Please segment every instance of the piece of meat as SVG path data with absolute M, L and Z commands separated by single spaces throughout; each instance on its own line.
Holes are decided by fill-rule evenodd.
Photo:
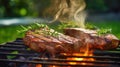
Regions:
M 26 45 L 32 49 L 33 50 L 39 52 L 44 52 L 45 51 L 49 53 L 49 55 L 50 53 L 52 57 L 54 57 L 56 53 L 63 53 L 61 52 L 66 53 L 80 52 L 79 51 L 79 49 L 81 45 L 79 39 L 68 36 L 61 34 L 60 33 L 57 37 L 46 35 L 48 36 L 44 35 L 35 33 L 35 31 L 34 30 L 31 30 L 27 31 L 24 38 L 23 39 L 23 40 L 25 44 Z
M 93 30 L 89 30 L 81 28 L 66 28 L 68 29 L 64 29 L 65 36 L 66 35 L 71 36 L 77 38 L 81 40 L 82 44 L 83 44 L 81 48 L 86 47 L 86 45 L 88 45 L 90 49 L 94 50 L 95 49 L 105 50 L 114 49 L 118 47 L 119 43 L 119 39 L 115 36 L 112 34 L 108 34 L 100 36 L 97 35 L 97 31 Z
M 24 38 L 23 39 L 24 43 L 33 50 L 39 52 L 47 52 L 53 57 L 55 57 L 55 54 L 60 53 L 72 53 L 70 54 L 74 53 L 83 52 L 87 50 L 85 49 L 94 50 L 98 49 L 101 50 L 106 50 L 113 49 L 118 47 L 119 41 L 115 36 L 111 34 L 107 34 L 102 36 L 98 36 L 96 31 L 94 30 L 88 30 L 80 28 L 69 28 L 64 30 L 65 35 L 60 33 L 59 34 L 58 36 L 46 35 L 45 33 L 49 30 L 46 29 L 32 30 L 27 31 Z M 44 32 L 45 30 L 46 32 Z

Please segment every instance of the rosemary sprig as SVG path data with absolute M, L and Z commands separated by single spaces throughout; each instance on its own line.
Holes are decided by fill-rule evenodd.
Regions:
M 76 22 L 72 21 L 71 22 L 63 23 L 62 23 L 58 25 L 58 29 L 60 32 L 64 32 L 62 30 L 66 28 L 75 28 L 80 26 L 76 25 Z
M 47 35 L 51 36 L 55 36 L 55 37 L 59 35 L 60 34 L 56 31 L 50 28 L 45 24 L 41 23 L 35 23 L 31 25 L 24 27 L 26 26 L 21 25 L 19 26 L 23 29 L 19 30 L 18 31 L 17 29 L 18 33 L 23 33 L 29 30 L 34 30 L 34 33 L 39 34 L 45 35 L 49 36 Z
M 23 29 L 21 30 L 17 30 L 18 33 L 22 33 L 28 30 L 29 28 L 30 30 L 30 27 L 26 28 L 27 27 L 21 25 L 19 26 Z
M 92 24 L 88 23 L 86 23 L 85 26 L 86 30 L 87 29 L 95 30 L 99 28 L 98 27 Z
M 106 33 L 111 33 L 112 31 L 112 29 L 111 28 L 107 28 L 107 29 L 102 28 L 98 30 L 97 29 L 97 34 L 99 35 L 108 34 Z
M 18 33 L 22 33 L 27 31 L 30 30 L 35 30 L 35 29 L 47 27 L 47 25 L 43 24 L 35 23 L 28 26 L 24 26 L 22 25 L 19 26 L 23 29 L 19 30 L 18 31 L 17 29 Z

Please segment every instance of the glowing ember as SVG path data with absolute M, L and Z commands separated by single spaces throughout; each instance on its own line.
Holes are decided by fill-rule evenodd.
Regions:
M 94 61 L 94 59 L 92 58 L 67 58 L 67 60 L 71 60 L 82 61 Z M 71 55 L 76 56 L 93 56 L 93 54 L 92 53 L 88 53 L 87 55 L 86 51 L 84 54 L 74 53 Z M 69 62 L 69 64 L 76 65 L 74 64 L 79 64 L 86 65 L 88 63 L 81 62 L 83 63 L 73 62 Z
M 86 46 L 85 45 L 83 49 L 80 49 L 80 51 L 82 51 L 83 53 L 72 53 L 72 54 L 68 54 L 68 53 L 60 53 L 63 54 L 64 56 L 76 56 L 76 57 L 82 57 L 82 58 L 68 57 L 68 58 L 66 58 L 66 60 L 74 60 L 74 61 L 95 61 L 95 59 L 94 58 L 85 58 L 85 56 L 89 56 L 90 57 L 90 56 L 93 56 L 93 50 L 88 49 L 91 48 L 89 47 L 89 44 L 87 44 Z M 85 62 L 68 62 L 68 64 L 70 64 L 70 65 L 76 65 L 76 64 L 86 65 L 89 64 L 89 65 L 92 65 L 92 63 L 91 64 L 90 63 L 85 63 Z M 41 64 L 36 65 L 36 67 L 42 67 Z M 51 65 L 49 67 L 59 67 L 59 66 Z M 84 57 L 84 58 L 83 58 Z M 68 67 L 69 67 L 69 66 Z
M 36 64 L 36 67 L 42 67 L 42 65 L 40 64 Z M 56 67 L 58 66 L 52 65 L 47 66 L 50 67 Z
M 36 67 L 42 67 L 42 65 L 40 64 L 36 64 Z
M 80 53 L 73 53 L 72 56 L 79 56 L 77 57 L 84 56 L 93 56 L 93 50 L 89 50 L 89 46 L 88 43 L 85 47 L 85 48 L 79 50 L 84 52 L 82 54 Z M 67 58 L 67 60 L 71 60 L 82 61 L 96 61 L 92 58 L 75 58 L 71 57 L 73 58 Z M 69 62 L 68 64 L 74 65 L 77 64 L 87 65 L 89 63 L 80 62 L 82 63 L 78 62 Z M 67 56 L 69 54 L 65 54 L 65 53 L 63 54 Z

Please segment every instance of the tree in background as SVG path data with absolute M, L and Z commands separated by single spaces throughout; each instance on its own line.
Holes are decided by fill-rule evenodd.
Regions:
M 108 12 L 116 12 L 114 13 L 119 12 L 120 12 L 120 3 L 119 5 L 120 1 L 120 0 L 86 0 L 87 8 L 87 10 L 93 12 L 94 13 L 95 12 L 99 13 Z
M 102 12 L 103 12 L 107 10 L 107 6 L 105 4 L 104 0 L 86 0 L 87 8 L 88 11 L 95 12 L 99 12 L 97 13 Z
M 120 12 L 120 0 L 108 0 L 110 1 L 106 0 L 104 1 L 106 6 L 108 7 L 108 11 L 111 12 L 115 12 L 116 13 Z
M 49 7 L 50 3 L 51 4 L 50 0 L 0 0 L 0 18 L 4 18 L 7 17 L 5 18 L 14 17 L 29 17 L 27 16 L 34 17 L 41 17 L 44 13 L 45 8 Z M 87 8 L 86 8 L 87 10 L 92 12 L 95 13 L 100 13 L 109 12 L 113 12 L 117 13 L 120 12 L 120 0 L 85 0 L 86 2 Z M 57 0 L 52 0 L 55 1 Z
M 31 9 L 34 7 L 33 2 L 33 0 L 0 0 L 0 17 L 7 17 L 5 18 L 14 17 L 22 17 L 29 16 L 33 15 L 35 11 Z M 32 12 L 33 12 L 33 13 L 32 14 Z

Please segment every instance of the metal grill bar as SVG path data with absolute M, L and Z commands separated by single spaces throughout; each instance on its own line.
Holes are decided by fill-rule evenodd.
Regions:
M 94 58 L 94 59 L 111 59 L 111 60 L 120 60 L 120 57 L 117 57 L 118 54 L 117 54 L 116 57 L 112 57 L 112 56 L 73 56 L 73 55 L 67 55 L 66 57 L 65 55 L 59 55 L 55 57 L 61 57 L 61 58 Z M 39 54 L 37 52 L 26 50 L 25 49 L 22 50 L 22 49 L 20 49 L 18 50 L 18 49 L 13 49 L 11 48 L 13 51 L 24 51 L 24 52 L 28 52 L 29 54 L 27 54 L 26 53 L 24 54 L 24 53 L 22 53 L 20 54 L 19 52 L 18 54 L 11 54 L 11 53 L 7 53 L 7 52 L 0 52 L 0 55 L 12 55 L 12 56 L 15 55 L 15 56 L 35 56 Z M 10 49 L 7 49 L 8 51 L 11 51 Z M 109 55 L 108 53 L 107 55 Z M 4 47 L 3 50 L 4 50 Z M 1 50 L 1 49 L 0 49 Z M 5 49 L 6 50 L 6 49 Z M 34 53 L 33 52 L 34 52 Z M 31 54 L 30 53 L 31 53 Z M 114 54 L 114 53 L 113 53 Z M 119 56 L 120 56 L 120 55 Z
M 96 50 L 96 52 L 95 50 L 93 54 L 98 55 L 104 56 L 105 55 L 116 56 L 120 56 L 120 52 L 116 51 L 117 52 L 113 51 L 114 52 L 106 51 L 102 51 Z
M 27 50 L 23 48 L 24 49 L 12 48 L 0 48 L 0 50 L 7 51 L 28 51 L 29 52 L 31 50 Z
M 68 56 L 62 55 L 59 57 L 68 58 L 75 58 L 73 57 L 78 58 L 88 58 L 101 59 L 111 59 L 112 60 L 113 59 L 120 60 L 120 57 L 116 57 L 106 56 L 74 56 L 70 55 Z
M 8 47 L 11 48 L 9 47 L 21 48 L 26 48 L 26 46 L 22 45 L 16 45 L 6 44 L 4 45 L 0 45 L 0 47 Z
M 72 60 L 61 59 L 49 58 L 51 59 L 45 58 L 35 58 L 33 57 L 34 60 L 37 60 L 42 61 L 42 60 L 46 61 L 50 61 L 61 62 L 76 62 L 87 63 L 91 63 L 104 64 L 120 64 L 120 62 L 112 61 L 84 61 Z
M 114 60 L 120 60 L 120 57 L 111 57 L 111 56 L 72 56 L 72 55 L 71 56 L 60 55 L 59 57 L 61 57 L 61 58 L 94 58 L 94 59 L 111 59 L 111 60 L 114 59 Z M 31 54 L 29 53 L 29 54 L 18 53 L 18 54 L 11 54 L 11 53 L 0 52 L 0 55 L 10 55 L 10 56 L 16 56 L 17 55 L 17 56 L 38 56 L 39 54 L 38 53 L 34 53 L 34 54 L 33 53 Z M 58 56 L 57 57 L 58 57 Z
M 9 42 L 6 44 L 10 44 L 19 45 L 23 45 L 25 43 L 21 42 Z
M 40 54 L 37 53 L 32 54 L 34 53 L 31 54 L 21 54 L 23 53 L 14 54 L 10 53 L 0 52 L 0 55 L 4 55 L 15 56 L 38 56 Z
M 81 64 L 77 64 L 73 65 L 75 64 L 62 63 L 58 63 L 49 61 L 50 62 L 46 61 L 29 61 L 25 60 L 27 61 L 16 60 L 12 60 L 0 59 L 0 61 L 5 62 L 9 62 L 22 63 L 27 63 L 38 64 L 49 65 L 53 65 L 66 66 L 76 66 L 89 67 L 107 67 L 104 65 L 105 66 L 101 65 L 97 65 L 100 63 L 104 63 L 105 65 L 105 62 L 96 62 L 99 63 L 94 65 L 90 64 L 85 65 Z M 106 62 L 106 63 L 111 64 L 112 63 L 119 64 L 119 63 L 111 61 L 110 62 Z M 82 63 L 83 63 L 83 62 L 82 61 Z M 94 61 L 94 63 L 95 63 L 95 62 Z
M 11 47 L 8 47 L 4 46 L 7 48 L 2 48 L 4 47 L 0 48 L 0 52 L 1 50 L 6 51 L 18 51 L 29 52 L 33 52 L 35 51 L 26 50 L 26 46 L 25 46 L 21 49 L 18 49 L 19 46 L 21 48 L 22 46 L 15 45 L 18 47 L 14 48 L 16 46 L 11 45 Z M 95 54 L 93 55 L 100 55 L 104 56 L 105 55 L 109 55 L 120 56 L 120 52 L 114 52 L 102 51 L 97 51 L 93 53 Z M 78 57 L 76 56 L 70 56 L 71 57 Z M 69 54 L 68 56 L 69 58 Z M 10 46 L 10 45 L 9 44 L 9 46 Z M 12 46 L 13 46 L 13 47 L 12 48 Z M 82 53 L 81 52 L 81 54 L 82 54 Z M 64 55 L 64 57 L 65 57 L 65 56 Z

